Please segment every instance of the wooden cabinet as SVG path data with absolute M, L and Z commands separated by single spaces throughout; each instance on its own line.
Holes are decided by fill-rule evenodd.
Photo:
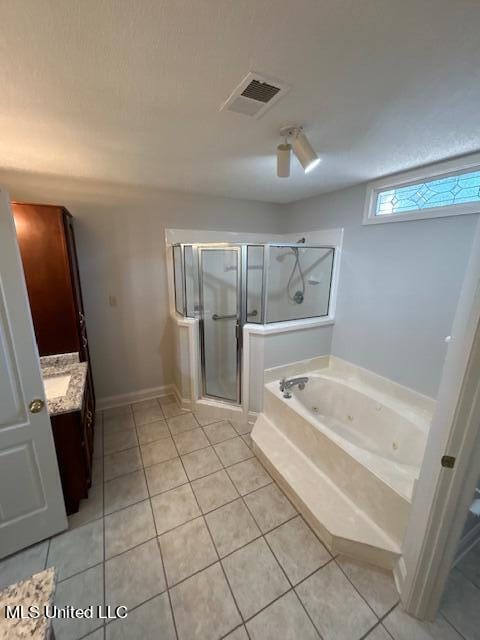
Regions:
M 52 416 L 51 421 L 66 509 L 68 515 L 78 511 L 80 499 L 87 498 L 92 479 L 92 464 L 94 415 L 93 394 L 87 377 L 82 409 L 78 411 Z
M 41 356 L 75 352 L 79 354 L 80 361 L 88 363 L 87 378 L 81 411 L 52 416 L 51 420 L 67 512 L 72 513 L 78 510 L 79 500 L 87 497 L 91 479 L 95 406 L 95 399 L 89 354 L 87 330 L 84 312 L 72 216 L 64 207 L 22 203 L 11 203 L 23 266 L 38 349 Z
M 87 332 L 80 281 L 72 215 L 63 207 L 13 202 L 12 208 L 23 266 L 38 349 L 41 356 L 73 352 L 79 352 L 80 361 L 90 361 Z M 93 400 L 95 399 L 90 365 L 88 375 Z

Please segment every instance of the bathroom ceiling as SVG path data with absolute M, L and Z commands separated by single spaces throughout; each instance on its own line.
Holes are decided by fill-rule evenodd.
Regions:
M 470 0 L 201 0 L 84 0 L 2 0 L 0 14 L 0 64 L 2 83 L 0 103 L 0 167 L 13 169 L 277 202 L 288 202 L 422 164 L 480 149 L 480 3 Z M 287 83 L 292 89 L 258 120 L 218 108 L 250 69 Z M 316 170 L 306 176 L 294 160 L 291 179 L 276 178 L 275 153 L 280 125 L 291 121 L 304 123 L 309 139 L 323 160 Z

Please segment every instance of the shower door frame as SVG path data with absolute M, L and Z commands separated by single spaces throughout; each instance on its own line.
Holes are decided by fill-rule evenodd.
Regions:
M 241 405 L 242 399 L 242 366 L 243 344 L 243 327 L 246 321 L 246 271 L 247 245 L 240 243 L 206 243 L 192 245 L 193 261 L 196 266 L 194 273 L 194 288 L 197 298 L 195 305 L 195 316 L 199 321 L 200 355 L 202 386 L 202 397 L 213 399 L 236 406 Z M 205 345 L 205 323 L 203 289 L 202 252 L 214 250 L 232 250 L 236 252 L 237 258 L 237 281 L 236 320 L 236 396 L 234 400 L 212 394 L 207 392 Z
M 338 246 L 327 243 L 323 244 L 313 243 L 300 244 L 296 242 L 275 242 L 194 242 L 174 243 L 172 247 L 179 246 L 181 250 L 181 276 L 183 280 L 183 317 L 198 319 L 199 325 L 200 369 L 202 398 L 208 398 L 237 406 L 242 404 L 242 390 L 243 328 L 249 321 L 247 316 L 248 252 L 248 247 L 263 247 L 263 267 L 261 293 L 261 311 L 259 315 L 259 322 L 252 321 L 257 325 L 268 326 L 290 321 L 268 321 L 268 289 L 270 258 L 270 251 L 272 247 L 293 248 L 303 248 L 328 249 L 332 250 L 332 267 L 330 275 L 328 309 L 327 314 L 322 316 L 308 316 L 299 320 L 329 317 L 332 313 L 332 302 L 334 295 L 335 272 L 338 268 Z M 206 388 L 206 373 L 204 328 L 203 295 L 201 277 L 202 266 L 201 261 L 201 251 L 218 249 L 234 249 L 238 252 L 239 260 L 239 268 L 237 276 L 237 345 L 236 354 L 237 392 L 235 400 L 207 393 Z M 185 259 L 185 247 L 192 248 L 194 305 L 193 310 L 193 315 L 187 313 L 187 293 Z M 173 283 L 175 292 L 175 272 Z

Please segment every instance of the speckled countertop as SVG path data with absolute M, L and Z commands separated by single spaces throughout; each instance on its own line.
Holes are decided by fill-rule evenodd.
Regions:
M 50 636 L 51 619 L 42 615 L 37 618 L 23 618 L 6 619 L 6 605 L 15 606 L 23 605 L 23 615 L 27 615 L 27 606 L 37 606 L 41 615 L 44 608 L 53 604 L 56 580 L 55 568 L 50 568 L 34 575 L 30 578 L 14 584 L 0 591 L 0 640 L 47 640 Z
M 62 396 L 47 398 L 47 403 L 48 409 L 50 416 L 77 411 L 81 410 L 88 366 L 86 362 L 79 362 L 79 358 L 78 353 L 63 354 L 41 357 L 40 360 L 42 375 L 44 379 L 58 376 L 71 375 L 71 377 L 66 394 Z

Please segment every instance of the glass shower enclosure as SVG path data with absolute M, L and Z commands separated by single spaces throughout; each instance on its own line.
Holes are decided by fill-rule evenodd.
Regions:
M 247 323 L 269 325 L 274 323 L 328 316 L 330 304 L 335 248 L 330 246 L 311 246 L 289 243 L 261 244 L 177 244 L 172 246 L 173 254 L 175 305 L 176 313 L 184 317 L 196 318 L 199 322 L 200 349 L 203 396 L 235 404 L 241 403 L 241 372 L 243 327 Z

